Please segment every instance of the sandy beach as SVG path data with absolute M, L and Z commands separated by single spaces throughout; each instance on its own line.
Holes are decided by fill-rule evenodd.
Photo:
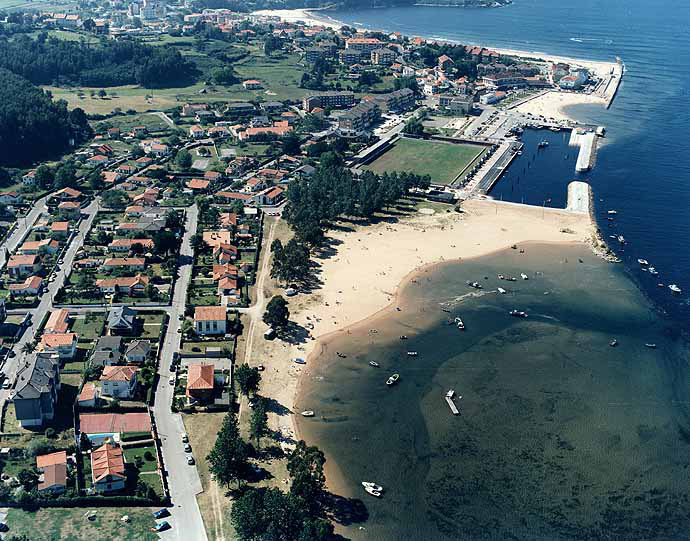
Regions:
M 576 122 L 577 120 L 567 114 L 565 108 L 576 105 L 589 104 L 598 104 L 604 107 L 607 101 L 602 98 L 597 96 L 571 92 L 550 91 L 515 107 L 516 111 L 526 114 L 530 114 L 536 116 L 542 116 L 548 119 L 558 121 L 569 121 Z
M 300 379 L 310 376 L 310 364 L 317 357 L 319 340 L 347 331 L 348 327 L 386 309 L 392 309 L 401 284 L 417 270 L 437 262 L 478 257 L 530 241 L 550 243 L 582 243 L 590 241 L 594 232 L 594 226 L 588 214 L 488 200 L 473 200 L 463 203 L 464 213 L 449 212 L 421 213 L 404 217 L 397 223 L 355 227 L 350 231 L 333 231 L 328 234 L 336 252 L 317 261 L 323 286 L 311 294 L 301 294 L 289 299 L 290 319 L 311 335 L 302 344 L 291 345 L 279 340 L 272 341 L 256 340 L 251 361 L 267 366 L 262 378 L 262 394 L 271 397 L 287 409 L 284 415 L 271 414 L 269 421 L 273 429 L 278 430 L 285 436 L 299 439 L 290 412 L 299 413 L 303 408 L 295 402 Z M 296 365 L 292 360 L 297 357 L 308 359 L 305 366 Z M 266 291 L 267 296 L 283 292 L 270 286 Z M 257 325 L 255 333 L 263 333 L 267 328 L 262 322 Z

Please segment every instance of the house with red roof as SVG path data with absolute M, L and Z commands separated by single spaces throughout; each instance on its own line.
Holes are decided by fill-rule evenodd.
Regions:
M 189 365 L 188 370 L 186 391 L 186 395 L 190 400 L 205 402 L 212 398 L 214 387 L 214 365 L 210 364 L 199 365 Z
M 106 443 L 91 452 L 91 460 L 92 489 L 96 492 L 111 492 L 124 489 L 127 477 L 125 466 L 125 459 L 122 449 L 117 445 L 110 443 Z

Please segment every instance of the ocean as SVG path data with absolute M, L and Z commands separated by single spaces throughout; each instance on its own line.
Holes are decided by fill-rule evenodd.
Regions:
M 319 358 L 310 359 L 309 379 L 302 382 L 297 408 L 316 410 L 315 418 L 298 420 L 301 436 L 323 448 L 349 500 L 338 515 L 347 538 L 380 540 L 513 539 L 678 539 L 687 537 L 690 430 L 688 347 L 683 338 L 690 313 L 690 221 L 685 213 L 690 201 L 690 146 L 686 133 L 690 124 L 690 5 L 679 1 L 515 0 L 513 5 L 495 10 L 418 7 L 328 13 L 334 18 L 351 25 L 434 38 L 598 60 L 622 58 L 628 70 L 611 109 L 578 105 L 567 112 L 581 121 L 607 127 L 606 143 L 599 149 L 595 169 L 582 177 L 592 184 L 596 217 L 604 234 L 624 234 L 627 245 L 611 244 L 624 263 L 615 266 L 597 259 L 585 248 L 530 244 L 523 255 L 512 249 L 471 261 L 445 263 L 424 272 L 403 288 L 397 306 L 326 342 Z M 533 146 L 541 134 L 525 133 L 526 150 L 492 192 L 492 197 L 538 205 L 564 206 L 566 183 L 577 177 L 564 134 L 546 133 L 554 152 L 540 156 Z M 452 387 L 460 396 L 461 416 L 452 416 L 442 396 Z M 381 500 L 368 496 L 359 484 L 363 480 L 375 481 L 386 488 Z M 636 258 L 645 258 L 661 272 L 657 278 L 641 271 Z M 679 284 L 684 293 L 674 297 L 656 282 Z M 529 275 L 529 281 L 501 282 L 496 274 L 516 275 Z M 462 333 L 446 321 L 460 314 L 468 328 Z M 402 375 L 396 387 L 388 388 L 384 380 L 394 371 Z M 516 319 L 507 315 L 513 307 L 528 312 L 528 319 Z M 484 287 L 478 292 L 467 287 L 466 280 L 478 280 Z M 610 208 L 619 212 L 610 226 L 605 214 Z M 495 292 L 498 285 L 509 290 L 505 296 Z M 418 350 L 418 357 L 407 357 L 406 350 Z
M 439 39 L 598 60 L 614 61 L 618 55 L 626 65 L 626 73 L 614 103 L 609 110 L 593 105 L 574 106 L 567 111 L 580 121 L 607 127 L 606 144 L 599 148 L 595 169 L 585 177 L 592 186 L 597 216 L 604 233 L 622 234 L 628 242 L 626 247 L 614 246 L 631 276 L 656 305 L 685 327 L 690 314 L 690 221 L 684 211 L 690 204 L 690 27 L 690 4 L 682 0 L 606 0 L 515 0 L 511 6 L 494 9 L 467 9 L 432 7 L 417 7 L 328 12 L 329 16 L 350 25 Z M 554 193 L 577 176 L 573 166 L 567 176 L 544 176 L 520 182 L 522 190 L 513 190 L 514 200 L 540 204 L 546 198 L 562 198 Z M 642 272 L 636 262 L 638 258 L 647 259 L 661 274 L 655 278 Z M 679 297 L 670 296 L 668 289 L 657 288 L 657 282 L 678 284 L 685 292 Z M 609 208 L 619 211 L 613 227 L 609 228 L 604 215 Z M 524 190 L 546 194 L 542 199 L 531 197 Z M 503 183 L 492 195 L 511 191 Z

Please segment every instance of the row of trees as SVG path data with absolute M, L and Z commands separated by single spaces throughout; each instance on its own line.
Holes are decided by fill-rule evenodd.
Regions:
M 422 176 L 411 173 L 384 173 L 381 177 L 367 170 L 357 177 L 328 153 L 322 156 L 321 163 L 314 175 L 308 180 L 301 180 L 291 184 L 287 194 L 288 204 L 283 215 L 296 233 L 297 239 L 311 245 L 319 245 L 330 222 L 345 216 L 371 219 L 376 212 L 393 205 L 413 187 L 424 188 L 429 187 L 430 179 L 429 175 Z
M 35 40 L 25 35 L 0 41 L 0 66 L 37 84 L 70 84 L 103 87 L 137 84 L 147 88 L 178 86 L 192 82 L 198 74 L 195 64 L 187 60 L 171 46 L 152 47 L 133 41 L 104 40 L 98 45 L 73 41 L 60 40 L 42 33 Z
M 86 140 L 92 132 L 85 114 L 80 108 L 68 111 L 65 100 L 53 101 L 51 94 L 40 89 L 18 75 L 0 67 L 0 166 L 18 167 L 37 161 L 51 159 L 68 150 L 72 142 L 79 143 Z M 0 54 L 0 65 L 2 65 L 2 54 Z

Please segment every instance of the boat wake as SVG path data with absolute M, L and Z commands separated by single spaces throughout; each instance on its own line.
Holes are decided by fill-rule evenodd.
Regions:
M 482 297 L 488 293 L 494 293 L 497 291 L 481 290 L 474 290 L 454 298 L 450 300 L 439 303 L 442 309 L 448 309 L 456 306 L 460 304 L 467 299 L 479 298 Z

